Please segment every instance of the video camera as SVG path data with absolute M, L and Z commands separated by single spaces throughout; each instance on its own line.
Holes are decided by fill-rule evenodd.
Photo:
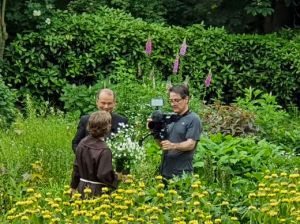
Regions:
M 178 120 L 178 115 L 175 113 L 166 113 L 161 111 L 160 109 L 163 105 L 163 99 L 159 98 L 155 98 L 151 100 L 151 106 L 156 108 L 156 110 L 152 113 L 151 118 L 152 119 L 148 124 L 148 128 L 150 129 L 151 133 L 155 139 L 162 140 L 164 140 L 168 138 L 167 127 L 167 125 Z

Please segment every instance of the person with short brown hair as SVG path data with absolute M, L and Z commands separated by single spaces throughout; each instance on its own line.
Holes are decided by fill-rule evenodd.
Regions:
M 112 153 L 111 151 L 105 142 L 105 137 L 111 129 L 111 116 L 109 112 L 105 111 L 98 111 L 91 114 L 88 121 L 88 125 L 87 129 L 89 134 L 84 138 L 80 142 L 76 149 L 76 158 L 74 164 L 72 178 L 71 183 L 72 193 L 77 189 L 81 193 L 83 198 L 85 197 L 84 192 L 84 188 L 91 188 L 91 194 L 95 196 L 102 194 L 102 188 L 107 187 L 115 189 L 117 187 L 118 179 L 117 174 L 114 172 L 112 164 Z

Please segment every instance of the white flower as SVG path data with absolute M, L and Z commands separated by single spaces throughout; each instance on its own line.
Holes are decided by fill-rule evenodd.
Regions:
M 46 7 L 48 9 L 53 9 L 53 5 L 49 4 L 47 4 Z
M 41 16 L 41 11 L 39 10 L 34 10 L 33 12 L 33 16 L 37 17 Z
M 50 17 L 49 19 L 48 17 L 45 21 L 46 24 L 50 25 L 51 21 Z

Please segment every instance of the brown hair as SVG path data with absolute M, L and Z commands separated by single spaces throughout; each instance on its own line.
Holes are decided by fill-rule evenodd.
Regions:
M 170 87 L 169 89 L 169 93 L 172 92 L 173 92 L 180 95 L 182 97 L 180 98 L 186 99 L 184 98 L 189 97 L 189 89 L 187 85 L 181 84 L 183 85 L 178 85 Z
M 109 112 L 103 111 L 99 111 L 92 113 L 89 118 L 87 129 L 90 135 L 91 135 L 96 138 L 103 137 L 104 137 L 110 132 L 111 128 L 111 115 Z

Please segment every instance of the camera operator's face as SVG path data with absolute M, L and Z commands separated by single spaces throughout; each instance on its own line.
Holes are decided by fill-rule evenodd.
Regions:
M 111 113 L 113 110 L 115 106 L 114 96 L 110 94 L 108 94 L 104 92 L 100 94 L 98 99 L 96 103 L 97 103 L 97 106 L 99 110 L 101 110 L 106 111 Z
M 188 109 L 188 97 L 187 97 L 184 99 L 180 96 L 181 95 L 173 92 L 170 92 L 169 99 L 169 101 L 172 107 L 174 112 L 180 115 L 185 113 Z

